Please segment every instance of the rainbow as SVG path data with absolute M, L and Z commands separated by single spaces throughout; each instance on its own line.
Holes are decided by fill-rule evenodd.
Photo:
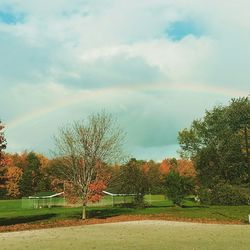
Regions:
M 127 94 L 134 93 L 142 91 L 154 91 L 165 92 L 169 90 L 172 90 L 180 92 L 185 92 L 205 94 L 213 94 L 228 97 L 233 97 L 246 96 L 246 92 L 239 90 L 228 88 L 216 86 L 210 86 L 203 84 L 170 84 L 158 83 L 156 84 L 152 84 L 144 85 L 140 84 L 131 86 L 132 85 L 121 85 L 113 87 L 107 88 L 102 88 L 91 90 L 80 90 L 70 94 L 67 99 L 60 100 L 56 102 L 52 105 L 46 105 L 43 107 L 15 118 L 8 122 L 7 123 L 7 129 L 10 130 L 14 129 L 23 124 L 27 123 L 32 120 L 37 119 L 41 117 L 54 112 L 63 108 L 71 106 L 79 103 L 90 102 L 92 98 L 100 98 L 106 95 L 114 96 L 121 93 Z

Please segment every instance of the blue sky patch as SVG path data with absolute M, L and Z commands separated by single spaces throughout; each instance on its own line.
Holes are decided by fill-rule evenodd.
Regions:
M 192 35 L 198 37 L 202 36 L 203 32 L 202 28 L 194 22 L 191 20 L 185 20 L 181 21 L 175 22 L 167 29 L 167 34 L 172 40 L 177 41 L 181 40 L 185 37 L 189 35 Z
M 0 22 L 8 24 L 16 24 L 21 22 L 21 24 L 24 20 L 24 16 L 25 18 L 24 14 L 18 13 L 13 13 L 12 11 L 6 10 L 0 10 Z

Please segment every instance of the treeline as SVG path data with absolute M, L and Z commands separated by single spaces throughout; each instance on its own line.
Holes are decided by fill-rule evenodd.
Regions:
M 136 205 L 143 205 L 143 198 L 145 194 L 163 194 L 173 201 L 174 204 L 181 205 L 185 196 L 190 194 L 194 191 L 197 184 L 196 173 L 193 163 L 189 160 L 172 158 L 163 160 L 160 164 L 153 161 L 144 161 L 131 158 L 126 164 L 112 168 L 112 175 L 108 188 L 109 192 L 124 194 L 133 194 L 134 196 Z M 187 189 L 187 182 L 191 184 Z M 173 179 L 175 183 L 171 183 Z
M 52 190 L 56 191 L 62 189 L 62 182 L 55 175 L 51 174 L 53 160 L 50 160 L 41 154 L 37 154 L 33 152 L 24 152 L 20 154 L 11 154 L 5 153 L 3 159 L 5 164 L 1 165 L 0 171 L 2 182 L 0 193 L 0 198 L 19 198 L 25 196 L 25 197 L 33 195 L 39 192 Z
M 43 155 L 33 152 L 24 152 L 20 154 L 4 154 L 4 158 L 5 164 L 1 166 L 2 185 L 0 190 L 0 198 L 17 198 L 30 196 L 40 192 L 49 191 L 53 191 L 58 192 L 67 190 L 69 186 L 66 179 L 61 173 L 60 169 L 62 168 L 61 163 L 59 159 L 49 159 Z M 119 165 L 105 166 L 105 170 L 106 182 L 103 187 L 108 190 L 115 193 L 148 193 L 157 194 L 165 192 L 165 179 L 171 171 L 177 172 L 181 175 L 194 177 L 196 176 L 196 172 L 191 161 L 187 160 L 171 158 L 173 159 L 165 159 L 160 163 L 153 161 L 145 161 L 133 159 L 129 160 L 125 165 Z M 96 187 L 101 183 L 95 183 Z M 135 183 L 138 187 L 134 187 Z M 95 201 L 95 198 L 91 198 Z

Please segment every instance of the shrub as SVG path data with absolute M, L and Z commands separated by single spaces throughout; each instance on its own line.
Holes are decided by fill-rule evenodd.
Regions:
M 215 186 L 215 187 L 212 191 L 211 202 L 212 204 L 225 205 L 244 205 L 248 204 L 249 200 L 249 195 L 248 195 L 246 190 L 237 186 L 233 186 L 229 184 L 219 184 Z
M 200 187 L 202 188 L 199 188 L 197 193 L 199 198 L 200 203 L 208 205 L 212 204 L 211 203 L 211 194 L 212 190 L 211 189 Z
M 195 187 L 193 178 L 185 176 L 181 176 L 179 173 L 172 171 L 166 178 L 166 192 L 168 199 L 170 199 L 173 203 L 175 205 L 182 206 L 184 198 L 188 195 L 192 193 L 194 191 L 194 187 Z
M 199 197 L 201 201 L 201 203 L 205 204 L 218 205 L 245 205 L 249 204 L 250 198 L 250 191 L 245 188 L 244 188 L 237 186 L 233 186 L 229 184 L 225 183 L 220 183 L 216 185 L 211 189 L 200 189 L 199 192 Z

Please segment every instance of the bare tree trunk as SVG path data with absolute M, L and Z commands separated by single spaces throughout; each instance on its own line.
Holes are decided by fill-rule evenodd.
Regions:
M 87 218 L 87 214 L 86 210 L 87 206 L 85 201 L 83 202 L 82 213 L 82 220 L 85 220 Z

